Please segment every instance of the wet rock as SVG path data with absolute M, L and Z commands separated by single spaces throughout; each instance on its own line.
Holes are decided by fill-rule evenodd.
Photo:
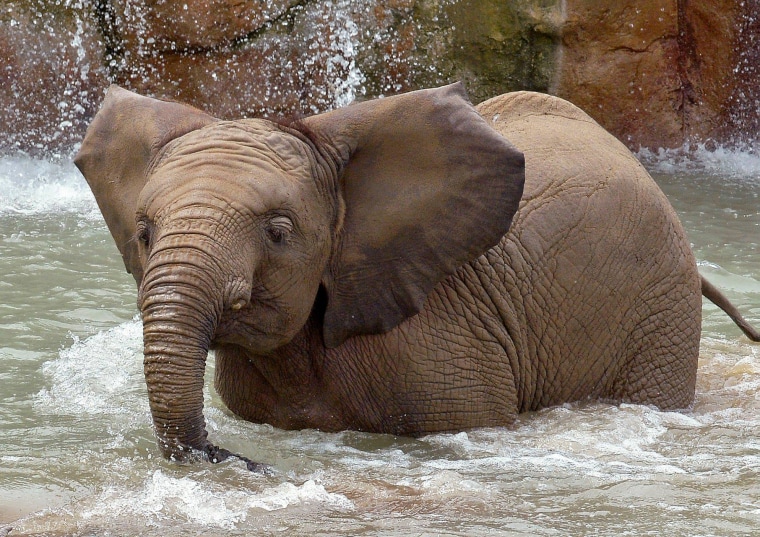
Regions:
M 669 96 L 679 93 L 680 83 L 675 67 L 678 55 L 677 36 L 677 13 L 675 2 L 663 2 L 663 7 L 656 10 L 643 10 L 634 4 L 620 3 L 607 4 L 603 10 L 597 3 L 568 0 L 562 43 L 562 58 L 555 93 L 574 102 L 602 124 L 612 128 L 614 134 L 630 144 L 641 140 L 645 146 L 655 140 L 682 140 L 681 125 Z
M 92 23 L 92 18 L 86 15 L 82 4 L 71 2 L 54 6 L 44 1 L 11 1 L 0 6 L 0 120 L 4 134 L 0 139 L 0 151 L 22 150 L 33 153 L 46 153 L 69 147 L 80 141 L 88 124 L 98 105 L 107 82 L 102 63 L 102 47 L 100 34 Z
M 245 11 L 231 1 L 200 1 L 183 3 L 110 1 L 108 23 L 122 30 L 111 38 L 119 44 L 113 48 L 114 80 L 137 91 L 181 99 L 223 117 L 321 112 L 357 98 L 371 98 L 464 79 L 476 101 L 507 91 L 526 88 L 547 91 L 552 74 L 559 25 L 556 20 L 546 24 L 548 10 L 557 19 L 556 10 L 540 7 L 547 2 L 533 1 L 515 4 L 498 1 L 464 2 L 440 2 L 436 0 L 372 0 L 325 2 L 249 2 Z
M 278 1 L 202 0 L 165 1 L 147 0 L 103 2 L 104 8 L 110 10 L 117 23 L 125 49 L 142 56 L 187 51 L 198 53 L 226 46 L 238 40 L 253 38 L 267 26 L 279 20 L 292 8 L 302 3 L 297 0 Z
M 634 5 L 586 0 L 459 1 L 401 0 L 238 2 L 231 0 L 193 0 L 189 2 L 102 0 L 111 20 L 101 28 L 110 28 L 112 79 L 137 91 L 190 102 L 221 117 L 289 115 L 320 112 L 348 102 L 463 80 L 475 103 L 506 91 L 525 89 L 555 93 L 577 103 L 631 147 L 677 147 L 688 141 L 724 140 L 730 137 L 725 125 L 747 129 L 747 97 L 755 88 L 735 86 L 732 73 L 753 28 L 738 36 L 753 7 L 727 0 L 712 2 L 692 0 L 651 0 Z M 751 70 L 750 54 L 743 61 Z
M 0 49 L 3 53 L 0 118 L 8 128 L 0 149 L 59 150 L 78 142 L 108 83 L 114 82 L 143 94 L 187 102 L 222 118 L 261 116 L 297 116 L 321 112 L 350 102 L 463 80 L 474 103 L 508 91 L 526 89 L 557 94 L 579 105 L 631 147 L 676 147 L 691 141 L 740 142 L 760 129 L 758 72 L 760 30 L 756 15 L 760 0 L 663 0 L 616 4 L 595 0 L 339 0 L 324 3 L 315 0 L 12 0 L 0 8 Z
M 428 87 L 460 80 L 466 84 L 472 100 L 478 102 L 505 92 L 526 89 L 548 92 L 555 71 L 557 47 L 561 28 L 560 4 L 554 0 L 524 0 L 520 2 L 505 2 L 498 0 L 443 2 L 435 0 L 422 0 L 417 2 L 409 2 L 401 22 L 393 27 L 393 34 L 376 36 L 374 43 L 366 43 L 370 58 L 365 62 L 368 90 L 374 95 L 397 89 Z M 396 59 L 391 65 L 378 67 L 372 60 L 390 56 Z M 398 80 L 383 79 L 382 75 L 390 70 L 404 73 Z
M 741 47 L 737 47 L 737 4 L 731 0 L 704 2 L 689 0 L 675 0 L 628 3 L 610 3 L 585 0 L 567 0 L 562 42 L 562 55 L 554 93 L 576 103 L 631 147 L 679 147 L 689 142 L 726 139 L 725 126 L 728 121 L 726 105 L 734 88 L 733 70 Z
M 124 31 L 113 39 L 119 45 L 112 47 L 113 66 L 110 77 L 118 83 L 138 92 L 185 101 L 223 118 L 249 116 L 293 115 L 313 113 L 353 101 L 364 79 L 356 67 L 357 27 L 356 5 L 367 7 L 369 3 L 344 2 L 248 2 L 243 10 L 238 2 L 141 2 L 136 9 L 132 2 L 111 2 L 107 19 Z M 364 24 L 371 26 L 376 22 L 369 16 Z M 216 15 L 206 19 L 211 11 Z
M 736 29 L 734 40 L 734 49 L 736 57 L 734 72 L 727 80 L 727 86 L 731 89 L 727 105 L 726 121 L 722 135 L 733 144 L 744 149 L 753 148 L 756 152 L 760 139 L 760 0 L 745 0 L 739 3 L 737 17 L 734 22 Z

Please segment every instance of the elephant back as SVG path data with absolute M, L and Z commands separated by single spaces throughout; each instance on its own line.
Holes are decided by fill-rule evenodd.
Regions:
M 535 198 L 545 198 L 554 191 L 553 197 L 565 198 L 561 192 L 571 188 L 585 191 L 591 196 L 608 187 L 648 191 L 648 196 L 662 199 L 665 206 L 669 206 L 649 174 L 625 146 L 580 108 L 560 98 L 545 94 L 522 91 L 502 95 L 481 103 L 475 108 L 489 124 L 526 155 L 526 180 L 523 204 Z
M 564 99 L 546 94 L 528 91 L 518 91 L 494 97 L 477 105 L 476 108 L 481 115 L 498 130 L 499 119 L 507 119 L 511 120 L 526 119 L 532 116 L 550 116 L 563 117 L 567 119 L 586 122 L 599 126 L 588 114 L 578 107 Z
M 590 396 L 659 404 L 662 408 L 687 405 L 693 394 L 701 315 L 700 279 L 687 237 L 670 203 L 644 167 L 626 147 L 579 108 L 557 97 L 520 91 L 500 96 L 478 105 L 479 114 L 525 155 L 526 184 L 518 213 L 499 247 L 506 261 L 505 284 L 520 296 L 513 303 L 515 319 L 527 319 L 530 327 L 516 345 L 548 378 L 565 379 L 555 390 L 539 392 L 521 403 L 523 408 L 532 410 Z M 657 386 L 657 371 L 638 382 L 640 370 L 678 371 L 675 389 L 648 388 L 648 379 Z M 591 364 L 605 364 L 604 375 L 593 377 Z M 650 391 L 665 394 L 661 399 L 650 397 Z M 530 388 L 538 378 L 526 380 Z

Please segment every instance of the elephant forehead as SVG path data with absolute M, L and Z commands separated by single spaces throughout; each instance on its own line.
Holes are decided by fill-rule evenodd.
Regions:
M 228 201 L 231 205 L 243 204 L 256 213 L 270 209 L 272 204 L 292 204 L 303 198 L 303 190 L 315 189 L 311 171 L 312 166 L 305 143 L 264 120 L 248 120 L 244 122 L 219 122 L 184 136 L 174 142 L 159 156 L 149 172 L 149 180 L 140 197 L 140 205 L 148 213 L 151 205 L 157 203 L 162 205 L 170 199 L 187 201 L 209 197 Z
M 264 120 L 243 120 L 239 121 L 220 121 L 184 135 L 168 145 L 158 158 L 154 168 L 185 170 L 189 168 L 207 167 L 217 172 L 227 169 L 238 173 L 263 169 L 279 170 L 292 174 L 310 167 L 309 151 L 305 143 L 297 137 L 284 131 L 271 122 Z

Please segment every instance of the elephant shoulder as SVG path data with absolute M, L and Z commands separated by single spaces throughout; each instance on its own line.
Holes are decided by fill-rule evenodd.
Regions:
M 529 183 L 535 183 L 537 174 L 543 175 L 545 181 L 560 181 L 568 177 L 585 178 L 592 181 L 592 176 L 611 166 L 630 169 L 632 157 L 626 147 L 582 110 L 571 103 L 560 98 L 541 93 L 522 91 L 498 96 L 478 105 L 478 111 L 491 126 L 524 153 L 526 160 L 526 174 L 534 177 L 525 179 Z
M 481 103 L 476 108 L 481 116 L 494 126 L 509 122 L 527 120 L 536 116 L 551 116 L 596 124 L 591 117 L 577 106 L 561 98 L 542 93 L 527 91 L 519 91 L 499 95 Z

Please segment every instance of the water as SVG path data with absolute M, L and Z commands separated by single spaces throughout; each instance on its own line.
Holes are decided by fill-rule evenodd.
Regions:
M 664 413 L 642 406 L 589 403 L 568 405 L 520 417 L 516 426 L 410 439 L 355 433 L 288 432 L 237 420 L 227 412 L 211 388 L 206 394 L 208 430 L 217 443 L 275 467 L 274 477 L 249 473 L 239 464 L 177 466 L 161 460 L 154 442 L 142 371 L 141 328 L 135 317 L 135 290 L 83 180 L 67 161 L 41 161 L 20 157 L 0 157 L 0 364 L 0 526 L 13 525 L 12 535 L 255 535 L 542 535 L 662 535 L 750 535 L 760 530 L 760 346 L 749 343 L 720 311 L 706 303 L 696 403 L 691 411 Z M 760 158 L 751 154 L 701 150 L 689 159 L 680 154 L 642 155 L 683 219 L 703 272 L 718 284 L 755 324 L 760 324 Z

